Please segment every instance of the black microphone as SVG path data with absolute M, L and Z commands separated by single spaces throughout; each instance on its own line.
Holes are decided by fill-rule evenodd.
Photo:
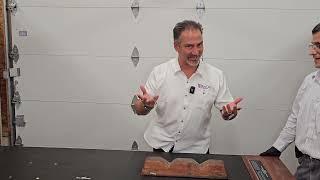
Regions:
M 193 86 L 191 86 L 189 92 L 190 94 L 194 94 L 195 90 L 195 87 Z

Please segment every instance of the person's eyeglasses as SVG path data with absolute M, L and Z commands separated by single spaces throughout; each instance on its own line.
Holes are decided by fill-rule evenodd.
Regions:
M 309 44 L 309 48 L 315 49 L 316 48 L 320 49 L 320 42 L 312 42 Z

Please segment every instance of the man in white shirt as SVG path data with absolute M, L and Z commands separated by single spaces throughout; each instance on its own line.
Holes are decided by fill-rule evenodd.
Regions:
M 237 104 L 242 100 L 239 98 L 234 101 L 229 91 L 225 77 L 222 71 L 204 62 L 200 59 L 203 52 L 202 25 L 196 22 L 186 20 L 176 24 L 173 30 L 174 40 L 174 47 L 179 56 L 155 67 L 151 73 L 145 85 L 140 87 L 141 91 L 134 99 L 132 105 L 133 110 L 139 115 L 146 115 L 155 107 L 157 116 L 149 125 L 144 134 L 144 138 L 149 145 L 154 148 L 154 151 L 188 153 L 209 153 L 210 137 L 210 128 L 208 127 L 211 116 L 211 110 L 213 105 L 220 110 L 223 119 L 230 120 L 236 117 L 238 109 Z
M 296 158 L 297 156 L 299 163 L 295 176 L 299 180 L 320 180 L 320 23 L 312 29 L 312 41 L 309 46 L 309 54 L 314 58 L 314 65 L 317 70 L 306 77 L 299 89 L 297 95 L 293 104 L 292 111 L 285 126 L 281 132 L 280 135 L 271 148 L 259 155 L 266 156 L 280 156 L 282 152 L 286 149 L 288 145 L 295 141 Z

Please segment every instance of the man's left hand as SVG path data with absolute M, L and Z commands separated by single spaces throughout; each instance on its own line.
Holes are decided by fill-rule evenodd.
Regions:
M 221 111 L 222 115 L 222 118 L 225 120 L 230 120 L 234 119 L 237 115 L 238 110 L 242 109 L 238 107 L 237 108 L 237 104 L 242 101 L 242 98 L 237 98 L 235 101 L 228 104 L 224 106 L 223 107 Z

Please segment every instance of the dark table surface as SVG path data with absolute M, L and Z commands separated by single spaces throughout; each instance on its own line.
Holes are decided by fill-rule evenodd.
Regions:
M 141 179 L 146 180 L 153 179 L 157 180 L 188 179 L 196 179 L 194 178 L 182 178 L 162 177 L 140 176 L 140 174 L 146 156 L 160 156 L 171 162 L 174 158 L 194 158 L 199 164 L 209 159 L 223 160 L 228 175 L 228 179 L 239 180 L 246 180 L 251 178 L 242 160 L 241 156 L 233 155 L 198 154 L 161 153 L 134 151 L 102 150 L 77 149 L 55 148 L 0 147 L 0 180 L 72 180 L 80 179 L 76 177 L 92 178 L 90 180 L 137 180 Z

